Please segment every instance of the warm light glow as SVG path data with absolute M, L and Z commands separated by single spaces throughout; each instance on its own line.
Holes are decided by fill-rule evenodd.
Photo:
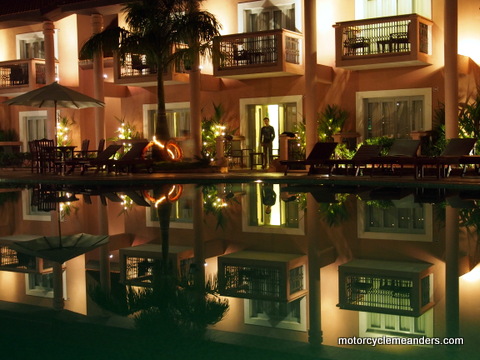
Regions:
M 466 281 L 470 283 L 477 282 L 480 280 L 480 264 L 473 269 L 469 272 L 462 276 L 461 275 L 461 279 Z
M 478 64 L 480 64 L 480 42 L 478 39 L 470 38 L 461 38 L 458 42 L 458 53 L 461 55 L 468 56 Z

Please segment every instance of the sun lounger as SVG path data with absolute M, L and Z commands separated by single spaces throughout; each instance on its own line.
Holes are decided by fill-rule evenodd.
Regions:
M 314 146 L 310 153 L 305 160 L 281 160 L 280 164 L 285 166 L 285 175 L 287 175 L 288 171 L 297 166 L 309 166 L 309 174 L 312 174 L 315 168 L 316 167 L 320 166 L 333 155 L 337 143 L 333 142 L 317 142 Z
M 111 171 L 111 168 L 109 168 L 109 163 L 111 158 L 115 156 L 115 155 L 122 147 L 122 145 L 112 144 L 106 148 L 95 158 L 83 160 L 78 164 L 82 166 L 82 174 L 86 172 L 88 168 L 92 167 L 96 167 L 96 174 L 102 169 L 106 167 L 107 171 Z
M 395 167 L 400 167 L 403 173 L 404 165 L 414 165 L 421 142 L 420 140 L 406 139 L 395 139 L 391 147 L 386 155 L 373 158 L 369 161 L 372 167 L 371 175 L 373 175 L 376 164 L 383 170 L 386 166 L 393 172 L 394 172 Z
M 460 165 L 461 163 L 465 164 L 464 160 L 461 161 L 462 157 L 470 153 L 475 145 L 477 139 L 466 138 L 454 138 L 449 140 L 446 147 L 440 156 L 432 157 L 417 157 L 415 160 L 415 178 L 424 177 L 424 171 L 427 166 L 432 166 L 436 168 L 436 178 L 444 177 L 448 177 L 452 165 Z
M 350 165 L 354 170 L 354 175 L 357 176 L 360 172 L 361 167 L 366 166 L 370 163 L 371 159 L 378 157 L 380 153 L 381 149 L 381 145 L 370 145 L 364 144 L 360 146 L 360 147 L 352 158 L 353 159 L 333 159 L 325 161 L 325 165 L 329 165 L 329 173 L 332 174 L 334 168 L 337 169 L 344 164 L 346 173 L 348 176 L 348 170 Z
M 142 141 L 133 143 L 129 151 L 126 152 L 120 159 L 111 161 L 111 166 L 112 164 L 116 173 L 124 172 L 129 173 L 133 172 L 136 166 L 144 166 L 148 172 L 151 172 L 153 163 L 153 159 L 145 158 L 144 153 L 146 148 L 149 143 L 148 141 Z

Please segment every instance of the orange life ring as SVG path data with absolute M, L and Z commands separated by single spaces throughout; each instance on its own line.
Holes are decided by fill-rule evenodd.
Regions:
M 158 199 L 157 199 L 150 195 L 149 190 L 145 190 L 144 189 L 143 194 L 146 199 L 152 203 L 157 207 L 157 206 L 165 201 L 171 202 L 171 203 L 176 201 L 181 197 L 183 190 L 183 186 L 179 184 L 174 184 L 176 185 L 172 185 L 168 192 L 162 196 Z

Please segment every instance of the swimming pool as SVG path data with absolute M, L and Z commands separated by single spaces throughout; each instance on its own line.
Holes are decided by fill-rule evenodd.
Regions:
M 456 187 L 378 186 L 337 182 L 337 184 L 285 183 L 265 179 L 254 181 L 183 183 L 165 182 L 153 186 L 143 183 L 114 186 L 67 184 L 18 185 L 1 193 L 0 200 L 3 219 L 1 228 L 0 297 L 3 317 L 21 317 L 22 310 L 9 311 L 6 305 L 13 304 L 49 310 L 56 309 L 51 317 L 67 312 L 75 319 L 72 323 L 115 324 L 121 329 L 146 328 L 150 334 L 158 331 L 162 338 L 187 336 L 188 342 L 203 335 L 217 342 L 252 346 L 264 352 L 265 358 L 274 355 L 338 358 L 349 356 L 375 358 L 397 357 L 448 358 L 451 352 L 472 359 L 478 339 L 480 274 L 477 230 L 480 192 Z M 25 250 L 26 242 L 17 235 L 32 234 L 63 238 L 80 233 L 108 235 L 108 244 L 86 247 L 60 267 L 36 245 Z M 116 347 L 138 351 L 138 344 L 119 342 Z M 32 321 L 48 329 L 53 329 L 48 319 Z M 79 247 L 62 244 L 60 254 Z M 168 327 L 151 327 L 168 319 Z M 137 322 L 128 313 L 143 314 Z M 453 345 L 435 344 L 445 341 L 457 344 Z M 196 344 L 208 355 L 207 347 Z M 175 310 L 165 316 L 166 308 Z

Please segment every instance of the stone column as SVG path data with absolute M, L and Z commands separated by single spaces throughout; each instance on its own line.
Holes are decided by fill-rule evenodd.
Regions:
M 316 76 L 317 54 L 316 19 L 316 0 L 304 0 L 304 41 L 305 81 L 305 94 L 303 103 L 304 107 L 303 111 L 306 118 L 306 154 L 309 154 L 314 145 L 318 141 L 317 130 L 317 121 L 318 102 L 316 94 Z
M 458 5 L 457 0 L 448 0 L 444 2 L 445 4 L 444 44 L 445 74 L 445 133 L 447 139 L 458 137 L 459 133 L 458 124 L 458 62 L 457 58 L 458 48 Z
M 104 102 L 104 72 L 103 51 L 94 55 L 93 60 L 93 97 Z M 98 145 L 99 140 L 105 138 L 104 108 L 102 107 L 93 108 L 95 113 L 94 119 L 95 123 L 95 141 Z M 92 34 L 94 35 L 103 31 L 103 16 L 99 14 L 94 14 L 91 16 Z
M 47 85 L 53 83 L 56 79 L 55 62 L 56 64 L 55 58 L 54 35 L 55 30 L 53 22 L 49 21 L 45 21 L 43 24 L 44 46 L 45 48 L 45 80 Z M 46 136 L 50 139 L 54 139 L 56 134 L 56 116 L 54 108 L 47 108 L 47 134 Z
M 202 139 L 201 110 L 200 102 L 201 90 L 201 73 L 198 56 L 195 56 L 194 64 L 192 66 L 189 77 L 190 85 L 190 112 L 191 130 L 191 134 L 193 141 L 193 156 L 201 156 L 202 143 Z

